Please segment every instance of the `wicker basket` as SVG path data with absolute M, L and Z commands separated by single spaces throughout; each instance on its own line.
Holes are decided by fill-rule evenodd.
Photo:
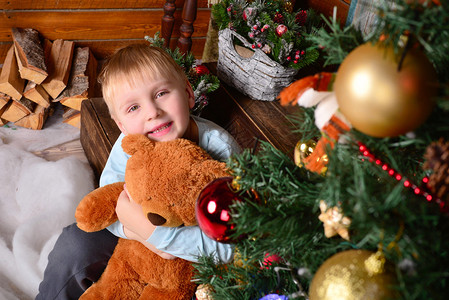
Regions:
M 275 100 L 281 90 L 292 82 L 298 70 L 293 68 L 286 68 L 271 59 L 260 49 L 251 49 L 251 44 L 247 40 L 237 33 L 229 29 L 219 30 L 219 56 L 217 65 L 218 77 L 228 84 L 233 86 L 244 94 L 255 100 L 271 101 Z M 252 57 L 246 58 L 237 53 L 234 46 L 234 37 L 240 40 L 244 46 L 254 51 Z

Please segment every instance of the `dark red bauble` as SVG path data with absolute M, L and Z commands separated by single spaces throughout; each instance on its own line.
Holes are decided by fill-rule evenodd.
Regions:
M 231 221 L 230 206 L 236 201 L 243 201 L 239 194 L 232 187 L 233 177 L 222 177 L 210 182 L 202 191 L 198 197 L 196 204 L 196 218 L 201 229 L 208 237 L 222 243 L 235 243 L 229 236 L 232 232 L 234 225 Z
M 281 24 L 279 25 L 278 25 L 275 31 L 276 33 L 276 35 L 280 37 L 284 35 L 288 30 L 287 26 L 286 26 L 282 24 Z

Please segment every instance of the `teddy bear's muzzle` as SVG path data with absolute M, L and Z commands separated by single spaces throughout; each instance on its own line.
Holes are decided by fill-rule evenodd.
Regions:
M 167 220 L 163 217 L 158 214 L 153 213 L 149 213 L 148 212 L 147 217 L 152 224 L 156 226 L 160 226 L 166 223 Z

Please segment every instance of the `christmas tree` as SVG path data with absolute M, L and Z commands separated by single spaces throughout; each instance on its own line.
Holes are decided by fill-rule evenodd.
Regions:
M 321 73 L 297 80 L 279 95 L 282 105 L 300 105 L 302 109 L 298 116 L 292 116 L 298 123 L 299 140 L 295 149 L 294 160 L 267 144 L 256 155 L 249 149 L 227 161 L 233 177 L 206 187 L 197 204 L 197 216 L 202 229 L 208 224 L 208 235 L 216 240 L 236 244 L 234 260 L 228 264 L 216 264 L 210 257 L 203 257 L 197 265 L 198 299 L 444 299 L 449 289 L 449 214 L 449 107 L 447 99 L 449 27 L 449 0 L 430 1 L 399 0 L 392 5 L 384 4 L 379 7 L 377 21 L 368 35 L 353 27 L 340 28 L 334 20 L 325 20 L 328 26 L 310 39 L 325 55 L 327 63 L 340 66 L 335 73 Z

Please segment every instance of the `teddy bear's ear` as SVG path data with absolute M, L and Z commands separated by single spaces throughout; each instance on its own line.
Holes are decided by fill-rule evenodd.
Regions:
M 138 150 L 146 149 L 150 149 L 150 150 L 154 148 L 155 142 L 146 137 L 145 135 L 141 134 L 132 134 L 125 136 L 122 141 L 122 147 L 125 152 L 130 155 L 134 155 Z

